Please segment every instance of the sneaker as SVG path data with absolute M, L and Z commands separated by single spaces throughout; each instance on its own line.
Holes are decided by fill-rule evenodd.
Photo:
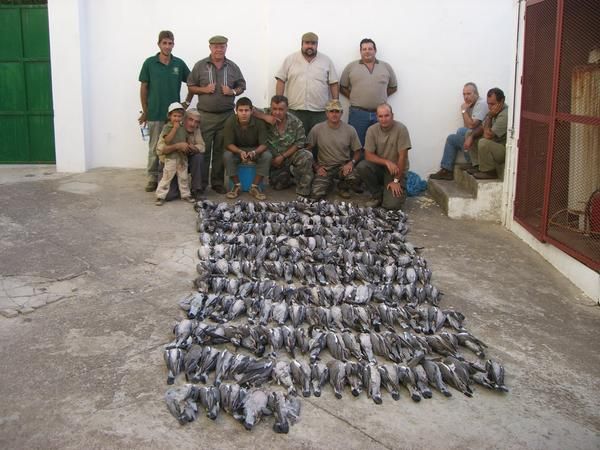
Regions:
M 466 171 L 473 168 L 473 165 L 470 163 L 462 165 L 461 164 L 460 168 L 462 171 Z
M 190 203 L 195 203 L 196 201 L 193 197 L 189 196 L 187 197 L 182 197 L 182 201 L 183 200 Z
M 226 189 L 221 185 L 217 185 L 219 186 L 212 186 L 212 189 L 219 194 L 224 194 L 226 193 Z
M 479 167 L 477 164 L 476 166 L 472 166 L 471 168 L 466 169 L 466 172 L 472 175 L 477 172 L 479 172 Z
M 156 191 L 158 184 L 156 181 L 148 181 L 147 185 L 145 187 L 145 191 L 148 192 L 152 192 Z
M 233 189 L 232 187 L 231 191 L 226 194 L 226 197 L 230 199 L 234 199 L 238 197 L 240 194 L 241 188 L 241 184 L 239 183 L 235 184 L 234 183 Z M 216 190 L 216 188 L 212 188 L 215 190 Z
M 161 206 L 165 203 L 165 199 L 159 198 L 157 198 L 155 202 L 156 207 L 157 206 Z
M 473 173 L 473 176 L 477 179 L 497 179 L 498 177 L 496 170 L 493 170 L 489 171 L 480 171 Z
M 266 199 L 266 195 L 261 192 L 260 191 L 257 185 L 253 184 L 252 183 L 250 190 L 248 191 L 250 195 L 251 195 L 258 200 L 264 200 Z
M 374 208 L 380 206 L 382 202 L 381 198 L 377 197 L 372 197 L 372 198 L 368 200 L 365 204 L 368 207 Z
M 338 195 L 341 197 L 345 199 L 350 199 L 352 196 L 349 190 L 343 189 L 339 190 L 338 191 Z
M 454 177 L 453 172 L 444 168 L 442 168 L 437 172 L 435 173 L 430 175 L 430 179 L 441 180 L 447 180 L 451 181 Z

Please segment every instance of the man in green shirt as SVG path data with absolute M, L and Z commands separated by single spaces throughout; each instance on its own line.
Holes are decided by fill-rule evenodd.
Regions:
M 158 45 L 160 52 L 148 58 L 144 62 L 139 75 L 140 87 L 140 97 L 142 109 L 138 122 L 142 125 L 147 123 L 149 130 L 149 148 L 147 170 L 148 182 L 144 190 L 151 192 L 156 190 L 158 181 L 158 158 L 156 152 L 156 148 L 162 128 L 167 118 L 167 109 L 171 103 L 180 102 L 181 83 L 186 83 L 190 71 L 184 61 L 172 55 L 172 50 L 174 46 L 174 37 L 172 31 L 160 31 L 158 38 Z M 188 92 L 186 100 L 182 105 L 187 108 L 192 97 Z
M 487 94 L 487 101 L 489 112 L 480 127 L 473 131 L 474 138 L 481 137 L 476 142 L 473 150 L 478 157 L 479 165 L 479 170 L 472 174 L 476 179 L 497 179 L 500 171 L 504 166 L 506 150 L 507 129 L 508 121 L 508 107 L 505 103 L 505 96 L 502 90 L 498 88 L 491 88 Z
M 226 121 L 224 127 L 224 146 L 225 150 L 223 159 L 227 174 L 233 183 L 233 188 L 226 194 L 227 198 L 234 199 L 238 197 L 241 191 L 241 186 L 238 174 L 238 167 L 240 163 L 247 164 L 251 163 L 256 164 L 256 174 L 250 188 L 249 193 L 258 200 L 263 200 L 267 197 L 258 189 L 263 177 L 268 176 L 271 163 L 271 155 L 266 146 L 267 134 L 265 122 L 252 116 L 253 108 L 251 100 L 245 96 L 236 101 L 236 114 L 229 117 Z

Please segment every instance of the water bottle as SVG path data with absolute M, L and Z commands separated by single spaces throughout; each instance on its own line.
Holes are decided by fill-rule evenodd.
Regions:
M 140 125 L 140 129 L 143 142 L 144 141 L 148 141 L 149 139 L 150 131 L 149 133 L 149 128 L 147 122 L 144 122 L 144 123 Z

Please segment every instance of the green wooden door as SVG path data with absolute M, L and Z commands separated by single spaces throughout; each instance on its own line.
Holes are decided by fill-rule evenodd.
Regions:
M 0 47 L 0 163 L 55 163 L 53 116 L 47 7 L 43 5 L 0 6 L 0 40 L 4 43 Z

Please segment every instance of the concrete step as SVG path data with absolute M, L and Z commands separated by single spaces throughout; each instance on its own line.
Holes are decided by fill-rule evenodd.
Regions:
M 428 179 L 428 190 L 431 195 L 450 218 L 471 219 L 485 221 L 500 221 L 503 181 L 495 180 L 478 180 L 457 165 L 454 170 L 454 181 Z

